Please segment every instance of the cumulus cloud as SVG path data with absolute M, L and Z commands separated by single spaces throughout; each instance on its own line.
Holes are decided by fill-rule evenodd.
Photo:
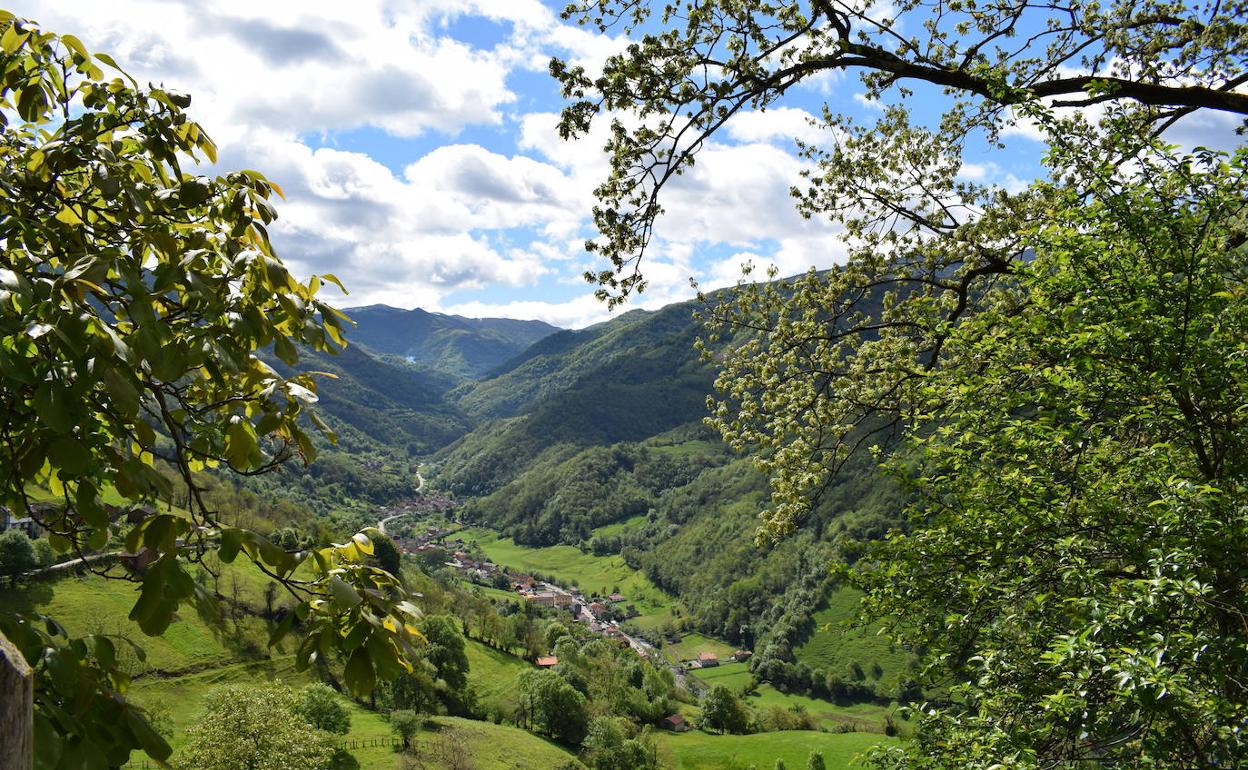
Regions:
M 558 137 L 555 88 L 528 85 L 554 53 L 592 70 L 624 47 L 626 40 L 563 23 L 539 0 L 362 0 L 356 3 L 226 0 L 206 5 L 168 0 L 62 0 L 55 4 L 15 0 L 10 9 L 58 31 L 75 33 L 93 49 L 112 53 L 141 82 L 159 83 L 194 95 L 191 113 L 213 135 L 221 151 L 218 169 L 257 168 L 281 184 L 287 195 L 272 233 L 279 252 L 297 273 L 335 272 L 353 292 L 342 304 L 383 303 L 468 314 L 540 318 L 564 326 L 581 326 L 607 316 L 580 275 L 602 266 L 583 250 L 595 188 L 609 173 L 604 120 L 583 141 L 568 143 Z M 645 268 L 651 287 L 630 306 L 652 307 L 689 297 L 688 278 L 728 283 L 725 252 L 777 263 L 794 272 L 835 259 L 833 226 L 796 215 L 787 191 L 802 169 L 792 140 L 826 141 L 827 132 L 810 124 L 812 113 L 793 107 L 736 115 L 718 143 L 707 144 L 691 172 L 673 182 Z M 343 135 L 364 127 L 423 148 L 404 166 L 356 144 L 351 152 L 308 138 Z M 473 298 L 474 290 L 531 290 L 537 300 L 493 303 Z M 493 144 L 479 137 L 483 126 L 503 138 Z M 484 24 L 489 33 L 465 34 L 462 29 Z

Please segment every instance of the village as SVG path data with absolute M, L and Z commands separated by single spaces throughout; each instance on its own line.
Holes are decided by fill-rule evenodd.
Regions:
M 471 582 L 510 591 L 520 600 L 533 606 L 568 612 L 575 622 L 582 623 L 591 631 L 633 649 L 641 658 L 664 660 L 652 643 L 623 631 L 619 621 L 631 615 L 627 597 L 619 593 L 587 596 L 576 587 L 570 589 L 525 573 L 514 571 L 472 553 L 470 544 L 463 539 L 452 537 L 464 527 L 444 524 L 425 524 L 422 530 L 407 528 L 406 536 L 393 536 L 400 552 L 415 556 L 445 554 L 445 560 L 440 563 Z M 721 662 L 719 656 L 710 652 L 701 652 L 695 658 L 667 664 L 677 676 L 695 690 L 699 688 L 698 682 L 684 675 L 690 670 L 717 667 Z M 413 501 L 386 511 L 379 528 L 386 532 L 384 524 L 404 516 L 422 512 L 418 503 Z M 559 664 L 555 656 L 543 656 L 536 660 L 537 666 L 549 668 Z M 753 654 L 747 650 L 737 650 L 729 659 L 734 662 L 744 662 Z

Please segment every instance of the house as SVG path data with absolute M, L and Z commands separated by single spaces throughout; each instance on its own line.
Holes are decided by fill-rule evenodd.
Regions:
M 689 730 L 690 726 L 683 716 L 679 714 L 672 714 L 659 721 L 659 728 L 675 732 L 684 732 Z
M 557 656 L 542 656 L 537 659 L 536 665 L 541 668 L 552 668 L 559 663 Z
M 613 603 L 617 603 L 625 601 L 626 597 L 624 595 L 617 593 L 613 593 L 609 595 L 608 600 Z
M 33 538 L 38 536 L 39 532 L 39 527 L 37 522 L 31 517 L 23 517 L 19 518 L 13 517 L 11 513 L 7 507 L 0 506 L 0 533 L 9 529 L 17 529 L 24 532 L 27 536 Z
M 535 593 L 529 593 L 523 594 L 524 598 L 529 602 L 538 605 L 552 607 L 556 606 L 556 594 L 549 592 L 539 592 Z
M 608 607 L 600 602 L 595 601 L 590 604 L 588 608 L 593 615 L 598 616 L 605 612 Z
M 714 653 L 708 652 L 700 652 L 697 659 L 698 666 L 701 668 L 706 668 L 715 667 L 719 665 L 718 657 Z
M 752 657 L 752 652 L 748 650 L 738 650 L 732 654 L 732 659 L 736 662 L 743 662 Z

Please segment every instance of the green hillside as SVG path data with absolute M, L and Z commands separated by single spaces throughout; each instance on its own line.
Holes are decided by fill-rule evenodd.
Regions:
M 477 377 L 504 364 L 543 338 L 557 332 L 557 328 L 543 322 L 498 318 L 476 319 L 430 312 L 420 309 L 407 310 L 380 305 L 349 308 L 346 312 L 357 325 L 350 333 L 350 339 L 380 353 L 395 355 L 412 363 L 459 377 Z
M 826 605 L 812 615 L 813 628 L 809 637 L 793 650 L 796 658 L 810 667 L 854 677 L 850 670 L 860 670 L 866 679 L 877 680 L 887 687 L 894 687 L 907 672 L 907 665 L 911 657 L 906 651 L 896 647 L 873 626 L 863 626 L 855 621 L 861 593 L 848 589 L 840 589 L 827 596 Z

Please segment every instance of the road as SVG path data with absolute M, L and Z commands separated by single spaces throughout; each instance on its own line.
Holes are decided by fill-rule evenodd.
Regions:
M 405 516 L 411 515 L 415 511 L 406 511 L 381 519 L 378 523 L 377 528 L 383 535 L 387 534 L 386 527 L 386 523 Z M 425 485 L 425 481 L 420 471 L 420 465 L 418 464 L 415 472 L 417 483 L 416 494 L 422 493 Z

